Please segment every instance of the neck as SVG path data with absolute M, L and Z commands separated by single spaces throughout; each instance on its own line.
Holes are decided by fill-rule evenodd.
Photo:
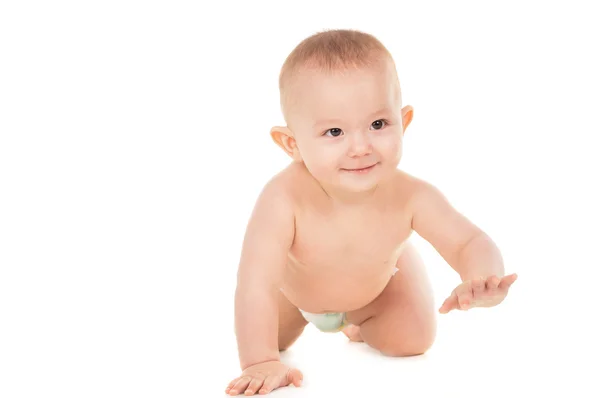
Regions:
M 367 191 L 354 192 L 342 190 L 322 184 L 320 184 L 322 190 L 330 199 L 333 203 L 345 206 L 357 206 L 373 204 L 377 199 L 383 188 L 379 184 Z

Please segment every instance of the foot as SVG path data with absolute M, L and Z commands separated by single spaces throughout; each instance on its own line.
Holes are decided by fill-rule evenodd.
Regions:
M 363 342 L 362 335 L 361 337 L 360 331 L 360 327 L 355 325 L 349 325 L 342 330 L 344 334 L 348 337 L 350 341 L 357 342 Z

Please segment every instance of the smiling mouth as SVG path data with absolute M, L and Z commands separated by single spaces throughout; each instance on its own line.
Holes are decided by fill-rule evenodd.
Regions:
M 354 172 L 366 172 L 370 170 L 375 167 L 378 163 L 374 163 L 376 164 L 362 168 L 348 169 L 342 169 L 343 171 Z

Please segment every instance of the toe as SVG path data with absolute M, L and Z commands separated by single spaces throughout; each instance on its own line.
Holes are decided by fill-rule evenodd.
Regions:
M 350 341 L 357 342 L 361 342 L 363 341 L 362 337 L 360 333 L 360 327 L 355 325 L 350 325 L 343 329 L 344 334 L 348 337 Z

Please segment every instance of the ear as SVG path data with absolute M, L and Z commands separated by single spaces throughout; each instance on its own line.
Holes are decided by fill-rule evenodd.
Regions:
M 291 157 L 295 160 L 300 160 L 300 156 L 293 133 L 288 127 L 276 126 L 271 129 L 270 134 L 274 142 L 280 147 Z
M 403 108 L 402 108 L 401 112 L 402 116 L 403 131 L 404 133 L 411 122 L 413 118 L 413 107 L 409 105 L 408 105 Z

